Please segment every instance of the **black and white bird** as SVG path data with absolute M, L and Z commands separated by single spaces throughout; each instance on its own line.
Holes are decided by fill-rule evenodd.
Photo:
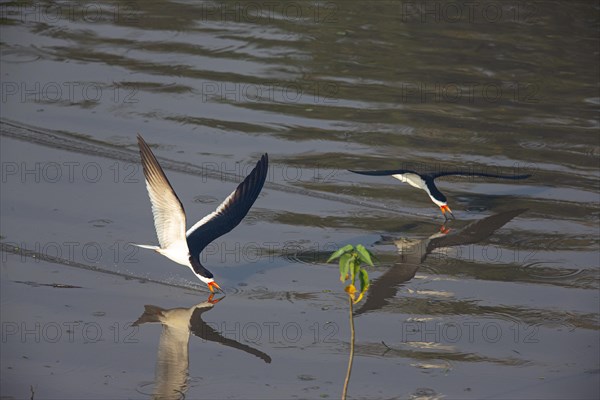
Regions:
M 186 231 L 186 217 L 184 208 L 151 150 L 142 137 L 137 135 L 146 185 L 152 206 L 152 210 L 159 246 L 133 244 L 139 247 L 151 249 L 177 263 L 189 267 L 200 280 L 207 284 L 210 291 L 222 290 L 214 280 L 213 274 L 200 263 L 200 254 L 206 246 L 219 237 L 229 232 L 241 222 L 259 195 L 266 179 L 268 168 L 268 154 L 264 154 L 250 173 L 226 199 L 218 206 L 216 210 L 203 218 Z
M 475 176 L 496 178 L 516 180 L 525 179 L 531 176 L 527 174 L 519 175 L 503 175 L 484 173 L 479 173 L 471 171 L 446 171 L 426 173 L 419 173 L 412 170 L 404 169 L 396 170 L 359 171 L 349 170 L 351 172 L 364 175 L 375 176 L 391 176 L 414 187 L 424 190 L 429 196 L 433 203 L 439 207 L 446 220 L 448 220 L 447 212 L 454 218 L 453 214 L 447 203 L 447 199 L 443 193 L 437 188 L 434 182 L 436 178 L 454 175 L 471 177 Z

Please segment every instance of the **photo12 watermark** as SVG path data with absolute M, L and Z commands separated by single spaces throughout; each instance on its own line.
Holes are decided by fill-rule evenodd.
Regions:
M 399 333 L 401 342 L 406 343 L 414 342 L 425 343 L 439 343 L 452 344 L 461 342 L 466 343 L 477 343 L 494 344 L 503 341 L 509 341 L 513 343 L 534 344 L 540 342 L 540 326 L 514 322 L 507 325 L 494 321 L 489 321 L 485 322 L 479 321 L 446 322 L 434 321 L 410 321 L 402 323 Z
M 536 104 L 541 101 L 541 84 L 533 82 L 495 82 L 491 81 L 453 82 L 439 82 L 431 81 L 423 82 L 413 81 L 400 84 L 399 95 L 402 103 L 441 104 L 439 103 L 454 104 L 500 104 L 504 102 Z
M 221 102 L 244 103 L 263 103 L 302 104 L 308 105 L 315 104 L 334 104 L 338 102 L 339 84 L 334 82 L 300 82 L 280 81 L 266 82 L 258 84 L 250 83 L 236 83 L 211 81 L 209 82 L 203 82 L 200 89 L 202 102 L 215 101 Z
M 86 343 L 84 344 L 103 342 L 109 341 L 116 344 L 118 343 L 133 344 L 139 341 L 137 335 L 140 329 L 132 323 L 115 322 L 110 324 L 106 324 L 95 321 L 72 321 L 58 322 L 52 321 L 48 322 L 4 321 L 1 324 L 1 339 L 3 344 L 16 342 L 21 343 Z
M 270 321 L 256 322 L 222 321 L 220 322 L 209 322 L 204 329 L 218 331 L 223 337 L 240 342 L 246 342 L 260 344 L 264 343 L 275 344 L 295 344 L 302 343 L 306 344 L 329 343 L 338 343 L 339 326 L 334 322 L 327 322 L 325 323 L 315 322 L 309 325 L 304 324 L 294 321 Z
M 1 262 L 6 264 L 9 260 L 9 254 L 17 255 L 20 263 L 31 261 L 38 263 L 42 261 L 57 261 L 73 263 L 82 263 L 95 265 L 100 263 L 113 264 L 135 264 L 140 262 L 138 257 L 140 248 L 124 241 L 117 241 L 110 243 L 103 243 L 91 241 L 84 242 L 76 241 L 20 242 L 2 241 L 3 250 L 8 250 L 1 252 Z
M 137 85 L 130 83 L 117 83 L 109 85 L 96 82 L 87 82 L 69 81 L 61 82 L 53 81 L 47 82 L 35 81 L 31 82 L 19 81 L 2 81 L 0 85 L 0 97 L 2 104 L 13 102 L 23 103 L 64 104 L 99 103 L 104 101 L 116 104 L 135 104 L 139 102 Z
M 199 17 L 201 22 L 214 21 L 224 23 L 230 22 L 241 23 L 251 23 L 283 21 L 286 22 L 324 24 L 338 22 L 338 16 L 339 10 L 337 2 L 327 1 L 310 2 L 300 1 L 246 1 L 242 2 L 238 1 L 227 1 L 225 2 L 203 2 L 199 3 Z
M 281 182 L 292 183 L 315 183 L 313 182 L 328 183 L 333 182 L 341 173 L 345 173 L 348 171 L 328 167 L 318 164 L 310 167 L 282 164 L 271 162 L 267 171 L 266 182 L 273 183 Z M 207 180 L 216 179 L 222 181 L 241 181 L 247 177 L 256 165 L 256 163 L 248 162 L 244 163 L 238 162 L 225 161 L 223 162 L 204 162 L 200 163 L 200 172 L 202 183 L 209 181 Z
M 30 162 L 2 161 L 0 165 L 0 180 L 3 184 L 10 183 L 30 184 L 49 183 L 97 183 L 103 180 L 114 183 L 137 183 L 144 182 L 140 164 L 123 162 L 115 162 L 108 165 L 102 165 L 97 162 L 62 161 L 58 162 L 51 161 L 43 162 Z
M 460 1 L 425 0 L 402 0 L 395 3 L 399 8 L 400 19 L 404 23 L 416 23 L 473 24 L 490 24 L 511 23 L 532 24 L 538 21 L 540 10 L 540 3 L 532 1 L 472 1 L 468 0 Z
M 17 21 L 23 23 L 38 23 L 51 24 L 69 22 L 100 23 L 138 23 L 143 15 L 140 10 L 139 4 L 135 1 L 111 2 L 92 2 L 71 1 L 70 0 L 57 2 L 27 1 L 13 1 L 0 4 L 0 20 L 4 21 L 7 20 Z

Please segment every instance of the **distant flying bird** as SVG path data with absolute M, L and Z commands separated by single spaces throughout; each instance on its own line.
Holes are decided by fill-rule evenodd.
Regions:
M 137 135 L 147 190 L 150 198 L 156 231 L 160 246 L 133 244 L 140 247 L 154 250 L 175 262 L 189 267 L 200 280 L 206 283 L 211 293 L 216 289 L 223 291 L 218 284 L 214 281 L 213 274 L 200 263 L 200 254 L 206 246 L 219 237 L 227 233 L 239 224 L 246 215 L 260 193 L 266 179 L 268 168 L 268 154 L 264 154 L 250 173 L 226 199 L 218 206 L 216 210 L 203 218 L 186 231 L 186 217 L 184 208 L 151 150 L 142 137 Z
M 421 173 L 405 169 L 399 169 L 397 170 L 386 170 L 362 171 L 348 170 L 351 172 L 363 175 L 376 176 L 392 176 L 402 182 L 406 182 L 412 186 L 423 190 L 428 194 L 433 203 L 437 205 L 441 210 L 446 220 L 448 220 L 447 212 L 454 218 L 451 210 L 447 203 L 446 197 L 436 186 L 434 180 L 439 177 L 455 175 L 460 176 L 475 176 L 496 178 L 516 180 L 526 179 L 532 175 L 527 174 L 525 175 L 500 175 L 496 174 L 480 173 L 469 171 L 457 171 L 443 172 Z

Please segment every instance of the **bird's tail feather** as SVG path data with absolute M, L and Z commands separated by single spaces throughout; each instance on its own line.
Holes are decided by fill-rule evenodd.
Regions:
M 141 244 L 129 243 L 130 245 L 137 246 L 137 247 L 149 249 L 157 251 L 157 250 L 161 248 L 159 246 L 151 245 L 145 245 Z

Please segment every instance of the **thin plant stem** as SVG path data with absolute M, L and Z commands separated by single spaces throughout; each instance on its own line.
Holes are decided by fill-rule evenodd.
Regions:
M 350 328 L 351 332 L 350 347 L 350 354 L 348 364 L 347 372 L 344 384 L 342 396 L 342 400 L 346 400 L 347 391 L 351 373 L 352 369 L 354 353 L 355 335 L 354 323 L 353 318 L 353 303 L 352 296 L 348 295 L 349 303 L 349 309 L 350 311 L 349 316 Z

